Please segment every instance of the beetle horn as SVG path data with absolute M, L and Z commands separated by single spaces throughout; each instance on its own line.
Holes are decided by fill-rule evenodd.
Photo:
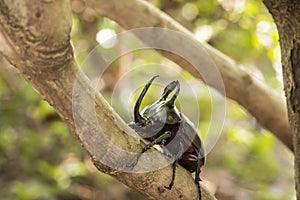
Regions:
M 178 80 L 174 81 L 176 85 L 176 90 L 174 94 L 170 100 L 169 101 L 170 104 L 173 105 L 174 105 L 174 103 L 180 91 L 180 84 Z
M 166 100 L 166 99 L 170 93 L 174 90 L 177 85 L 176 81 L 172 81 L 174 82 L 169 83 L 165 88 L 163 93 L 160 98 L 162 100 Z
M 166 100 L 169 94 L 176 88 L 176 90 L 174 94 L 170 100 L 168 100 L 168 104 L 171 106 L 173 106 L 176 99 L 179 93 L 180 89 L 180 85 L 178 80 L 174 81 L 168 84 L 165 88 L 163 93 L 160 98 L 160 100 Z
M 154 79 L 158 77 L 158 75 L 154 76 L 147 82 L 140 95 L 139 96 L 134 108 L 134 121 L 137 122 L 142 122 L 146 120 L 140 115 L 139 111 L 141 103 L 146 93 Z

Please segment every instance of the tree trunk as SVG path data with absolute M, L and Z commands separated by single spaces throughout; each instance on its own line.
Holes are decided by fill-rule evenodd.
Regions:
M 265 0 L 264 2 L 273 17 L 279 33 L 281 50 L 283 73 L 284 86 L 286 97 L 287 102 L 288 114 L 291 131 L 293 134 L 293 141 L 295 157 L 295 181 L 296 185 L 297 199 L 300 199 L 300 1 L 296 0 Z

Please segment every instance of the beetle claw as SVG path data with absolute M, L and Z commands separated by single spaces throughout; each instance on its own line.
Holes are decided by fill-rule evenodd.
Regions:
M 163 187 L 159 187 L 157 188 L 159 193 L 161 193 L 165 192 L 165 186 Z
M 134 161 L 135 162 L 130 163 L 132 164 L 127 164 L 126 167 L 127 167 L 131 170 L 133 170 L 133 168 L 137 165 L 138 161 L 142 155 L 143 151 L 143 149 L 137 156 Z
M 167 186 L 164 186 L 165 189 L 171 190 L 173 186 L 169 186 L 171 185 Z
M 139 160 L 136 160 L 130 164 L 128 164 L 125 166 L 131 170 L 133 170 L 133 169 L 136 165 L 138 161 Z

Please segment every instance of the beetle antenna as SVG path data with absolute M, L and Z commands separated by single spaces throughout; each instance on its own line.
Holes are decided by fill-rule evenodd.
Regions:
M 137 122 L 142 122 L 146 120 L 140 115 L 139 111 L 141 103 L 146 93 L 154 79 L 158 77 L 158 75 L 154 76 L 147 82 L 140 95 L 139 96 L 134 108 L 134 121 Z
M 174 103 L 180 91 L 180 84 L 178 80 L 174 81 L 176 85 L 177 90 L 175 92 L 171 99 L 169 101 L 170 104 L 173 105 L 174 105 Z

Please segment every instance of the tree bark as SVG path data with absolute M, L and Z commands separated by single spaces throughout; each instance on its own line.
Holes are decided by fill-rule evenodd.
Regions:
M 216 64 L 224 82 L 226 93 L 223 92 L 218 86 L 214 85 L 214 79 L 205 83 L 220 91 L 224 95 L 234 100 L 247 109 L 257 120 L 262 126 L 268 129 L 293 152 L 292 135 L 289 128 L 285 103 L 281 96 L 275 92 L 264 83 L 251 75 L 241 66 L 236 63 L 225 55 L 207 44 L 203 44 L 195 40 L 194 41 L 197 45 L 201 45 L 208 53 Z M 128 0 L 124 1 L 114 0 L 87 0 L 88 5 L 100 14 L 109 18 L 115 21 L 127 30 L 144 27 L 155 27 L 168 28 L 179 32 L 186 35 L 186 37 L 195 38 L 191 33 L 181 25 L 149 3 L 142 0 Z M 194 66 L 189 63 L 182 57 L 165 52 L 160 52 L 166 57 L 173 61 L 197 78 L 202 78 L 196 70 Z M 208 55 L 197 52 L 191 52 L 189 45 L 181 44 L 182 51 L 193 53 L 200 60 L 204 59 Z M 143 40 L 143 36 L 138 36 Z M 208 65 L 207 68 L 214 67 Z M 173 44 L 179 44 L 175 42 Z
M 126 154 L 115 154 L 113 148 L 107 143 L 107 139 L 125 152 L 139 152 L 144 143 L 135 137 L 129 135 L 134 135 L 134 131 L 127 126 L 113 110 L 99 93 L 95 92 L 86 76 L 79 69 L 75 61 L 70 43 L 71 15 L 69 0 L 43 0 L 18 1 L 12 0 L 0 0 L 0 51 L 10 63 L 20 71 L 24 77 L 48 103 L 52 105 L 68 126 L 73 134 L 90 155 L 96 167 L 101 171 L 114 177 L 123 183 L 153 199 L 197 199 L 197 189 L 190 174 L 178 165 L 174 186 L 171 191 L 162 188 L 170 182 L 172 175 L 172 167 L 168 166 L 158 170 L 145 173 L 133 173 L 126 171 L 125 166 L 132 161 Z M 201 186 L 203 200 L 216 199 L 208 193 L 205 188 Z M 89 117 L 91 101 L 96 115 L 96 120 Z M 157 153 L 156 162 L 163 162 L 166 157 Z M 80 88 L 80 93 L 75 94 L 76 101 L 74 101 L 74 83 Z M 113 167 L 102 162 L 103 157 L 118 168 Z M 80 100 L 86 101 L 87 105 L 79 105 Z M 102 126 L 99 132 L 98 122 Z
M 280 39 L 281 52 L 283 72 L 284 87 L 286 96 L 288 112 L 289 121 L 291 129 L 293 136 L 293 140 L 295 159 L 295 180 L 297 199 L 300 199 L 300 2 L 297 0 L 263 0 L 266 6 L 272 15 L 278 30 Z

